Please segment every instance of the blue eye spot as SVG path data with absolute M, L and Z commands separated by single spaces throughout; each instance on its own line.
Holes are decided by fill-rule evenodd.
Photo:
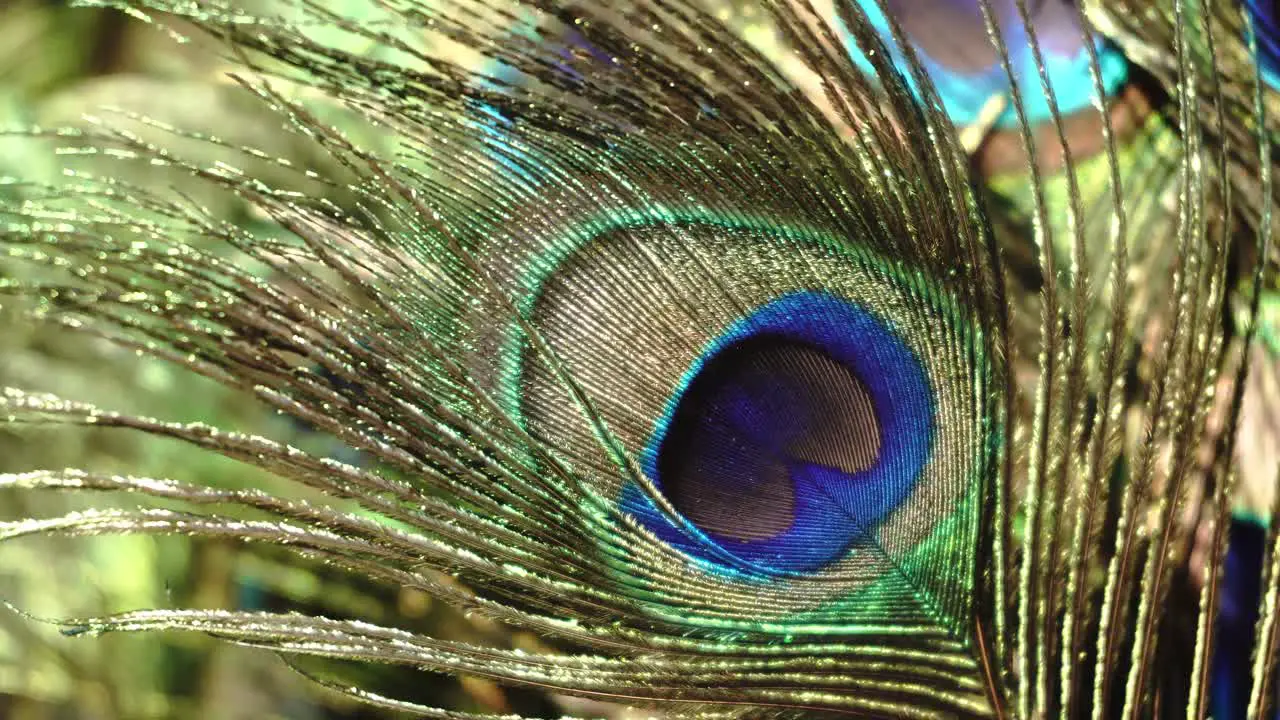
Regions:
M 716 549 L 760 570 L 775 572 L 811 572 L 835 561 L 871 538 L 877 525 L 909 496 L 928 458 L 933 434 L 934 404 L 923 364 L 892 330 L 858 304 L 826 293 L 800 292 L 782 297 L 755 310 L 715 341 L 693 365 L 659 421 L 641 458 L 644 469 L 676 510 L 702 535 L 694 539 L 666 519 L 637 487 L 623 493 L 623 505 L 663 539 L 703 559 L 716 561 Z

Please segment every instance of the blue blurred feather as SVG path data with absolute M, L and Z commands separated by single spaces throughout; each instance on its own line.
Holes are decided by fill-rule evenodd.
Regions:
M 1010 0 L 992 4 L 1008 53 L 1014 79 L 1009 78 L 989 42 L 978 3 L 974 0 L 945 0 L 936 7 L 927 2 L 901 0 L 887 3 L 899 24 L 912 17 L 913 25 L 928 24 L 940 26 L 931 41 L 953 53 L 991 55 L 963 67 L 932 56 L 929 44 L 918 42 L 905 30 L 951 121 L 962 126 L 976 122 L 992 96 L 1007 95 L 1015 79 L 1022 90 L 1028 123 L 1046 123 L 1052 115 L 1048 99 L 1040 89 L 1037 62 L 1027 39 L 1027 32 Z M 1065 116 L 1095 105 L 1089 54 L 1081 43 L 1078 26 L 1063 0 L 1051 0 L 1041 5 L 1054 11 L 1048 22 L 1037 23 L 1045 68 L 1057 101 L 1056 110 Z M 1094 39 L 1104 91 L 1110 98 L 1127 80 L 1129 63 L 1123 55 L 1103 38 Z M 857 0 L 870 23 L 879 34 L 914 93 L 919 93 L 900 48 L 894 43 L 889 21 L 876 0 Z M 866 72 L 873 74 L 875 69 L 851 36 L 846 39 L 856 63 Z M 997 118 L 996 125 L 1005 129 L 1017 126 L 1015 110 L 1007 107 Z M 958 27 L 936 21 L 944 5 L 949 19 L 959 15 Z

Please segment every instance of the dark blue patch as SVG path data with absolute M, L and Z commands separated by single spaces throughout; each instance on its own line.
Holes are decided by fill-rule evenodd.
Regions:
M 1257 60 L 1265 80 L 1274 87 L 1280 88 L 1280 4 L 1273 0 L 1244 0 L 1244 4 L 1252 18 L 1257 48 Z
M 1262 575 L 1266 543 L 1266 528 L 1247 518 L 1237 518 L 1232 521 L 1222 580 L 1210 694 L 1212 717 L 1219 720 L 1246 719 L 1251 688 L 1252 659 L 1262 591 Z M 1280 709 L 1273 717 L 1280 720 Z

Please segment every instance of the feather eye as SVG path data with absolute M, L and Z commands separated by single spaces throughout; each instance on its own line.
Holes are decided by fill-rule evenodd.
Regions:
M 537 286 L 529 324 L 592 401 L 595 409 L 658 492 L 683 519 L 669 519 L 635 481 L 618 491 L 623 504 L 661 538 L 703 559 L 730 558 L 759 572 L 803 572 L 840 562 L 856 543 L 874 539 L 883 518 L 917 491 L 943 498 L 962 495 L 986 445 L 967 422 L 941 430 L 935 420 L 939 404 L 965 403 L 963 391 L 937 386 L 944 375 L 981 376 L 949 336 L 973 338 L 972 329 L 954 328 L 956 302 L 939 289 L 912 287 L 882 260 L 857 247 L 857 239 L 788 229 L 778 223 L 758 222 L 755 227 L 733 227 L 732 216 L 685 220 L 677 235 L 642 226 L 585 241 Z M 607 475 L 613 470 L 588 421 L 574 416 L 571 397 L 546 363 L 525 353 L 519 392 L 531 432 Z M 933 446 L 976 449 L 972 455 L 931 460 Z M 592 297 L 591 320 L 583 321 L 579 298 Z M 934 440 L 940 432 L 965 438 Z M 919 338 L 914 350 L 903 337 Z

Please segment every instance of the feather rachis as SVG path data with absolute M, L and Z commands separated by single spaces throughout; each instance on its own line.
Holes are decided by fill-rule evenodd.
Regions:
M 1066 229 L 1071 256 L 1072 297 L 1067 321 L 1070 327 L 1079 328 L 1084 327 L 1087 301 L 1090 294 L 1090 281 L 1085 271 L 1084 246 L 1077 223 L 1081 212 L 1075 169 L 1062 118 L 1056 109 L 1058 104 L 1044 64 L 1036 34 L 1025 4 L 1019 1 L 1016 6 L 1023 23 L 1027 27 L 1030 50 L 1036 62 L 1041 90 L 1053 110 L 1050 114 L 1062 153 L 1062 170 L 1068 183 L 1068 202 L 1066 210 Z M 1046 505 L 1050 512 L 1050 519 L 1045 523 L 1048 545 L 1039 562 L 1042 566 L 1058 562 L 1058 545 L 1062 532 L 1058 524 L 1060 516 L 1051 512 L 1061 505 L 1067 476 L 1072 469 L 1071 461 L 1083 430 L 1084 405 L 1079 400 L 1084 373 L 1084 332 L 1073 332 L 1065 352 L 1064 370 L 1066 391 L 1059 412 L 1068 429 L 1056 442 L 1068 447 L 1067 458 L 1060 459 L 1056 474 L 1051 467 L 1048 472 L 1054 476 Z M 1049 689 L 1051 647 L 1056 635 L 1052 628 L 1058 614 L 1056 608 L 1057 591 L 1051 580 L 1040 590 L 1046 601 L 1041 604 L 1037 620 L 1042 627 L 1038 647 L 1037 664 L 1041 669 L 1037 714 L 1043 714 L 1051 701 Z M 1083 37 L 1083 46 L 1093 47 L 1086 33 Z
M 1171 435 L 1177 447 L 1168 476 L 1174 480 L 1172 501 L 1162 500 L 1159 511 L 1161 516 L 1159 541 L 1148 553 L 1142 583 L 1150 589 L 1141 596 L 1138 611 L 1143 630 L 1133 652 L 1133 662 L 1126 699 L 1126 714 L 1133 712 L 1137 697 L 1144 693 L 1150 666 L 1150 651 L 1156 618 L 1148 608 L 1165 595 L 1168 575 L 1164 568 L 1176 525 L 1175 513 L 1181 506 L 1184 485 L 1181 480 L 1188 468 L 1191 452 L 1188 441 L 1182 439 L 1183 427 L 1198 427 L 1197 418 L 1184 415 L 1185 419 L 1175 419 Z M 1195 195 L 1185 196 L 1189 205 L 1183 233 L 1188 235 L 1201 224 L 1204 180 L 1197 176 L 1203 165 L 1189 161 L 1199 155 L 1198 132 L 1188 132 L 1186 155 L 1191 173 L 1187 186 Z M 1193 366 L 1184 371 L 1182 382 L 1191 382 L 1191 396 L 1201 395 L 1213 375 L 1201 364 L 1199 368 Z M 1203 271 L 1193 266 L 1187 270 L 1196 272 L 1200 282 L 1212 282 L 1216 260 L 1211 256 Z M 1182 83 L 1184 93 L 1180 98 L 1180 107 L 1189 108 L 1194 106 L 1191 83 Z M 1189 344 L 1182 356 L 1187 358 L 1188 363 L 1205 363 L 1203 350 L 1197 354 Z M 1192 70 L 1185 54 L 1180 71 L 1190 77 Z M 1194 328 L 1197 322 L 1196 308 L 1192 308 L 1189 321 Z M 1191 124 L 1191 116 L 1184 110 L 1184 126 Z M 1184 23 L 1178 22 L 1179 38 Z M 1197 266 L 1204 261 L 1194 257 Z
M 1042 465 L 1049 450 L 1052 420 L 1048 416 L 1055 410 L 1051 400 L 1054 385 L 1059 379 L 1057 340 L 1059 336 L 1059 302 L 1057 292 L 1057 273 L 1051 235 L 1045 235 L 1048 224 L 1038 168 L 1033 163 L 1030 169 L 1033 191 L 1035 245 L 1039 248 L 1043 279 L 1040 334 L 1042 341 L 1039 358 L 1041 372 L 1035 400 L 1035 417 L 1029 456 L 1029 490 L 1024 500 L 1030 516 L 1024 536 L 1024 546 L 1038 559 L 1037 547 L 1040 540 L 1040 498 L 1047 469 Z M 1018 624 L 1020 635 L 1017 646 L 1020 716 L 1029 716 L 1037 695 L 1032 689 L 1032 648 L 1040 645 L 1033 640 L 1032 617 L 1035 606 L 1031 564 L 1024 556 L 1019 578 Z M 999 26 L 989 7 L 984 3 L 980 7 L 987 33 L 995 46 L 1005 75 L 1012 79 L 1015 75 Z M 1017 82 L 1010 82 L 1011 104 L 1017 114 L 1024 147 L 1028 157 L 1036 157 L 1035 143 L 1028 124 L 1022 95 Z M 1025 13 L 1025 5 L 1019 11 Z
M 1099 394 L 1093 434 L 1089 439 L 1085 469 L 1084 489 L 1079 495 L 1070 552 L 1071 564 L 1065 589 L 1070 599 L 1062 630 L 1063 661 L 1060 682 L 1060 704 L 1066 716 L 1075 716 L 1078 694 L 1074 690 L 1074 669 L 1083 644 L 1082 629 L 1089 624 L 1090 618 L 1084 617 L 1088 582 L 1090 548 L 1096 547 L 1097 504 L 1119 452 L 1108 452 L 1108 447 L 1119 449 L 1119 427 L 1112 427 L 1121 407 L 1119 399 L 1124 393 L 1124 375 L 1116 370 L 1125 365 L 1128 345 L 1123 339 L 1129 336 L 1127 307 L 1123 299 L 1126 295 L 1128 255 L 1127 219 L 1121 195 L 1121 178 L 1110 114 L 1103 111 L 1101 128 L 1110 181 L 1113 219 L 1109 226 L 1108 245 L 1111 256 L 1110 277 L 1113 308 L 1111 324 L 1103 339 L 1103 362 L 1099 371 L 1103 381 Z M 1096 71 L 1097 59 L 1093 56 L 1090 66 L 1094 91 L 1102 98 L 1101 78 Z M 1082 7 L 1076 6 L 1081 27 L 1087 30 L 1090 26 Z M 1093 46 L 1086 43 L 1087 53 L 1094 54 Z

